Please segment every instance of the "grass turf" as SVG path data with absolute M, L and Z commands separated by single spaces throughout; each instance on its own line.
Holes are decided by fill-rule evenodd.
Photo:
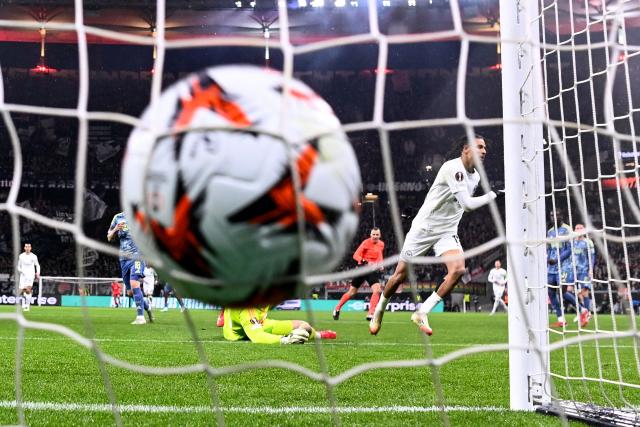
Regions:
M 106 372 L 118 404 L 138 407 L 123 406 L 122 419 L 125 425 L 209 425 L 215 423 L 215 415 L 205 409 L 212 406 L 212 387 L 224 410 L 224 419 L 227 425 L 325 425 L 332 422 L 326 385 L 291 371 L 277 368 L 256 369 L 222 376 L 210 381 L 204 373 L 163 376 L 147 375 L 107 365 Z M 424 339 L 409 320 L 409 313 L 386 313 L 383 331 L 376 337 L 370 336 L 363 313 L 342 313 L 340 321 L 333 321 L 328 313 L 313 313 L 318 329 L 332 329 L 338 332 L 338 340 L 322 342 L 321 348 L 309 343 L 303 346 L 260 345 L 226 342 L 222 337 L 222 329 L 215 326 L 217 312 L 192 310 L 191 315 L 209 363 L 215 368 L 268 359 L 289 361 L 320 373 L 325 365 L 332 377 L 363 363 L 425 358 Z M 105 406 L 89 408 L 91 404 L 106 405 L 109 401 L 97 360 L 92 352 L 58 333 L 29 329 L 25 333 L 21 375 L 23 402 L 46 405 L 25 410 L 26 423 L 34 425 L 59 425 L 114 424 L 114 415 Z M 142 326 L 129 325 L 135 312 L 127 309 L 89 309 L 90 325 L 85 322 L 82 310 L 77 308 L 35 308 L 25 316 L 30 320 L 60 324 L 86 336 L 93 329 L 99 348 L 107 354 L 130 363 L 156 367 L 173 367 L 199 363 L 198 352 L 182 314 L 176 310 L 166 313 L 156 312 L 156 323 Z M 330 391 L 341 411 L 337 416 L 344 425 L 442 424 L 444 415 L 440 412 L 417 412 L 410 407 L 432 407 L 438 404 L 431 367 L 380 369 L 364 372 L 341 383 Z M 509 411 L 508 356 L 506 352 L 491 352 L 467 356 L 448 363 L 437 370 L 445 406 L 463 408 L 446 413 L 451 425 L 559 425 L 559 419 L 538 414 Z M 507 342 L 507 317 L 503 313 L 490 317 L 485 313 L 443 313 L 430 316 L 435 333 L 430 342 L 435 358 L 471 345 Z M 566 375 L 598 375 L 597 360 L 599 354 L 604 378 L 617 379 L 619 369 L 625 381 L 639 384 L 632 340 L 617 340 L 620 364 L 615 363 L 613 343 L 602 341 L 599 350 L 590 342 L 582 346 L 582 365 L 577 345 L 552 354 L 553 371 Z M 0 328 L 0 424 L 18 424 L 18 411 L 10 404 L 15 398 L 15 370 L 18 327 L 14 321 L 1 320 Z M 556 388 L 562 397 L 604 403 L 609 399 L 620 406 L 624 399 L 638 404 L 640 397 L 636 391 L 625 388 L 622 396 L 617 386 L 589 382 L 556 380 Z M 279 319 L 307 319 L 304 312 L 272 312 L 269 316 Z M 628 327 L 625 318 L 618 318 L 618 330 Z M 601 318 L 599 327 L 607 329 L 607 318 Z M 2 307 L 0 312 L 13 312 L 14 307 Z

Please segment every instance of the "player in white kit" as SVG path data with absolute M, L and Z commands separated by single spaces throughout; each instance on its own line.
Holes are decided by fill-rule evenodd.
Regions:
M 502 268 L 500 260 L 495 260 L 494 268 L 490 270 L 488 277 L 488 281 L 492 284 L 493 288 L 494 298 L 495 299 L 494 303 L 493 308 L 490 314 L 491 315 L 495 314 L 497 308 L 500 303 L 506 312 L 508 309 L 502 298 L 504 294 L 505 288 L 507 281 L 507 274 L 506 270 Z
M 152 307 L 153 299 L 153 294 L 154 290 L 157 280 L 157 274 L 154 269 L 149 263 L 145 263 L 145 267 L 143 271 L 144 278 L 143 279 L 143 293 L 150 307 Z
M 32 297 L 32 289 L 34 280 L 39 278 L 40 274 L 40 267 L 37 256 L 31 251 L 32 247 L 30 243 L 24 243 L 24 252 L 19 255 L 17 270 L 20 276 L 19 283 L 19 289 L 22 296 L 22 305 L 23 311 L 29 311 Z
M 380 330 L 384 311 L 389 300 L 408 275 L 407 264 L 413 258 L 423 255 L 433 247 L 436 256 L 449 257 L 456 256 L 460 258 L 445 261 L 447 272 L 443 282 L 439 287 L 412 316 L 411 320 L 426 334 L 431 335 L 432 331 L 428 323 L 427 314 L 445 297 L 449 294 L 464 273 L 465 269 L 463 250 L 458 237 L 458 226 L 463 212 L 473 210 L 485 205 L 497 197 L 493 191 L 478 197 L 472 196 L 479 183 L 480 175 L 475 168 L 474 151 L 479 161 L 483 161 L 487 151 L 485 138 L 477 134 L 471 142 L 465 136 L 459 140 L 453 151 L 461 156 L 445 162 L 441 167 L 406 237 L 395 272 L 388 281 L 369 326 L 370 333 L 376 335 Z

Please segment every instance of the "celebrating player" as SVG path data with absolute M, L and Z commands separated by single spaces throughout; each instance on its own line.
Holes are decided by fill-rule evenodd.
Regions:
M 379 300 L 381 291 L 380 280 L 380 273 L 383 269 L 381 264 L 379 271 L 373 271 L 365 275 L 354 278 L 348 291 L 344 293 L 333 312 L 333 319 L 338 320 L 342 306 L 353 296 L 357 293 L 358 288 L 366 281 L 372 289 L 372 295 L 367 320 L 371 320 L 372 315 Z M 370 264 L 375 264 L 382 263 L 383 259 L 384 242 L 380 239 L 381 233 L 379 228 L 375 227 L 371 229 L 370 238 L 363 240 L 353 255 L 353 258 L 359 266 Z
M 143 272 L 144 276 L 143 281 L 143 292 L 144 296 L 147 300 L 148 305 L 151 307 L 153 306 L 153 294 L 154 290 L 157 280 L 157 275 L 153 267 L 149 264 L 145 262 L 145 267 Z
M 302 344 L 308 340 L 319 339 L 335 339 L 338 335 L 333 331 L 317 331 L 304 321 L 298 320 L 277 320 L 267 319 L 269 306 L 261 308 L 225 308 L 224 313 L 225 320 L 223 330 L 223 337 L 230 341 L 249 340 L 254 343 L 267 344 Z
M 169 283 L 165 283 L 163 290 L 164 306 L 162 312 L 168 312 L 168 299 L 171 294 L 173 294 L 177 301 L 180 306 L 180 311 L 184 313 L 185 307 L 184 302 L 182 298 L 177 294 L 173 288 Z
M 413 258 L 421 255 L 433 247 L 436 257 L 458 257 L 444 261 L 448 273 L 439 287 L 411 317 L 412 321 L 426 334 L 431 335 L 432 331 L 428 323 L 427 314 L 445 297 L 450 293 L 465 271 L 465 263 L 462 257 L 463 251 L 457 233 L 459 222 L 464 212 L 473 210 L 485 205 L 497 197 L 493 191 L 478 197 L 472 196 L 480 180 L 479 174 L 475 167 L 474 151 L 479 161 L 483 161 L 487 151 L 485 138 L 476 134 L 474 139 L 470 141 L 465 137 L 460 139 L 453 152 L 457 157 L 444 163 L 440 169 L 406 237 L 396 269 L 387 284 L 373 315 L 369 327 L 371 334 L 376 335 L 380 329 L 384 311 L 389 300 L 396 290 L 407 278 L 407 264 Z
M 507 274 L 506 270 L 501 267 L 501 261 L 496 259 L 493 270 L 492 268 L 489 273 L 488 280 L 493 286 L 494 299 L 495 299 L 492 311 L 491 311 L 490 315 L 494 315 L 499 304 L 501 304 L 504 310 L 507 311 L 508 310 L 507 306 L 502 299 L 505 290 L 505 286 L 507 281 Z
M 591 318 L 591 300 L 590 296 L 591 284 L 591 280 L 593 276 L 593 269 L 595 265 L 596 257 L 595 247 L 592 241 L 585 234 L 585 228 L 583 224 L 576 224 L 574 231 L 579 234 L 573 242 L 573 254 L 576 270 L 576 282 L 579 289 L 579 297 L 582 306 L 587 310 L 587 314 L 581 319 L 581 326 L 584 327 Z M 577 317 L 574 321 L 578 321 Z
M 128 292 L 132 292 L 137 310 L 137 318 L 131 323 L 137 325 L 146 323 L 144 315 L 144 311 L 146 311 L 150 322 L 154 322 L 150 306 L 144 298 L 140 285 L 140 280 L 143 276 L 145 266 L 143 261 L 139 258 L 140 254 L 139 250 L 132 238 L 124 213 L 120 212 L 113 217 L 111 224 L 107 233 L 107 239 L 110 243 L 117 236 L 119 240 L 120 252 L 120 263 L 123 281 Z
M 29 311 L 31 302 L 33 284 L 34 280 L 39 278 L 40 274 L 40 267 L 37 256 L 32 251 L 32 245 L 29 243 L 24 243 L 24 252 L 19 255 L 18 260 L 17 271 L 20 275 L 19 284 L 19 289 L 22 296 L 22 307 L 23 311 Z

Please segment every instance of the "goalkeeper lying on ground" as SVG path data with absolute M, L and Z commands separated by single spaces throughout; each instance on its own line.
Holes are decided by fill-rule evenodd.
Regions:
M 261 308 L 225 308 L 223 334 L 225 339 L 232 341 L 244 340 L 248 339 L 254 343 L 269 344 L 302 344 L 308 340 L 319 339 L 335 339 L 337 335 L 334 331 L 316 331 L 307 322 L 299 320 L 277 320 L 267 319 L 269 306 Z

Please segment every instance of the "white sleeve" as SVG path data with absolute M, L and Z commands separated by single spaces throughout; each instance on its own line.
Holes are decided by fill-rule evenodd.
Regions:
M 457 200 L 465 212 L 469 212 L 485 205 L 496 198 L 496 194 L 492 191 L 481 196 L 475 197 L 470 196 L 465 186 L 464 191 L 460 191 L 454 194 Z
M 40 267 L 37 256 L 34 253 L 33 255 L 35 260 L 34 265 L 35 263 L 36 273 L 38 276 L 40 273 Z
M 22 258 L 19 256 L 17 268 L 17 272 L 21 274 L 22 274 Z

